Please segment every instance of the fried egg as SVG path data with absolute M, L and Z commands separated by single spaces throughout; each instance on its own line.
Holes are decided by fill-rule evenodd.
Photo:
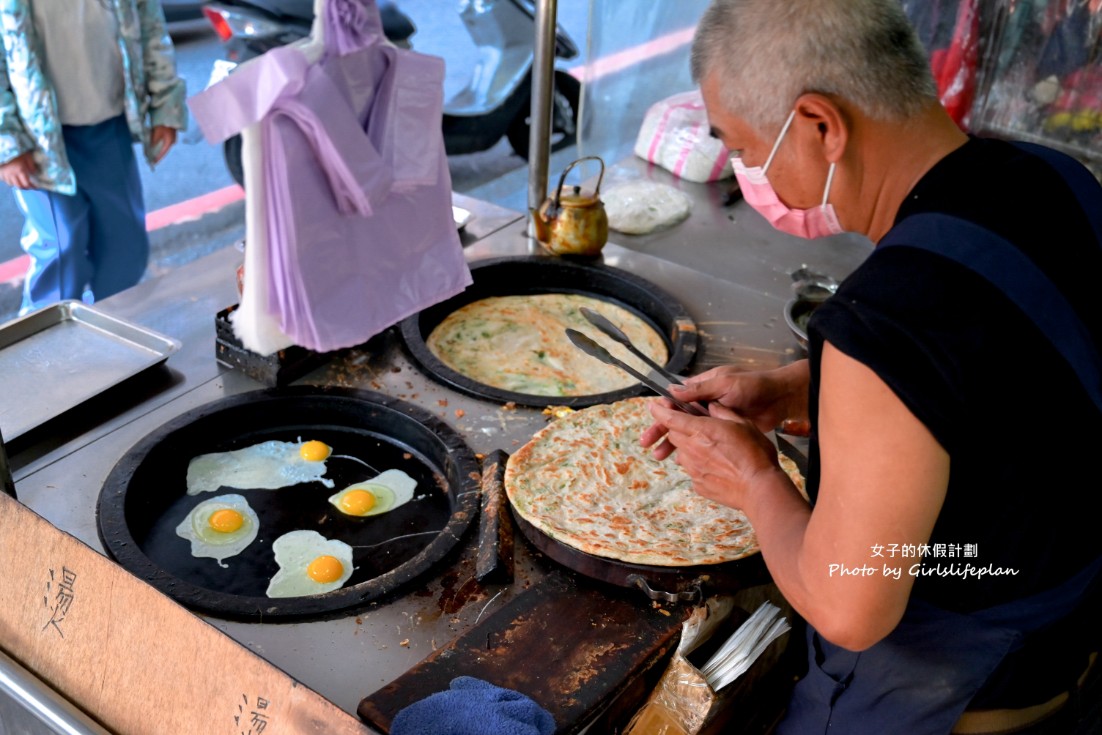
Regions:
M 259 527 L 259 519 L 244 497 L 236 494 L 227 494 L 201 502 L 192 509 L 175 530 L 178 535 L 191 541 L 191 556 L 214 558 L 221 567 L 228 567 L 222 560 L 240 553 L 256 538 Z
M 194 495 L 215 491 L 222 487 L 245 489 L 275 489 L 308 482 L 318 481 L 332 489 L 334 482 L 323 477 L 326 471 L 326 462 L 332 449 L 321 441 L 285 442 L 272 440 L 233 451 L 204 454 L 190 460 L 187 472 L 187 495 Z
M 272 578 L 266 592 L 267 596 L 273 598 L 295 597 L 319 594 L 339 589 L 349 580 L 353 570 L 351 546 L 339 540 L 327 539 L 317 532 L 308 530 L 297 530 L 282 535 L 273 542 L 272 547 L 279 570 Z
M 387 512 L 411 500 L 418 482 L 402 470 L 393 469 L 386 471 L 371 479 L 351 485 L 328 498 L 329 502 L 343 514 L 358 517 L 374 516 Z

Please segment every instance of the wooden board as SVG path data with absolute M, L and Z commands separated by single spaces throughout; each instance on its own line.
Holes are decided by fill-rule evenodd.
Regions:
M 461 675 L 472 676 L 526 694 L 554 715 L 558 733 L 578 733 L 590 719 L 670 655 L 677 642 L 686 610 L 678 607 L 654 607 L 640 592 L 595 585 L 565 573 L 553 573 L 465 634 L 461 635 L 384 688 L 361 701 L 358 712 L 365 721 L 387 733 L 397 711 L 436 692 L 448 690 L 451 679 Z M 641 699 L 620 704 L 629 708 L 641 705 Z M 637 696 L 646 697 L 645 686 Z
M 109 729 L 121 735 L 157 733 L 201 733 L 205 735 L 361 734 L 371 732 L 363 723 L 253 653 L 72 536 L 62 532 L 12 498 L 0 494 L 0 644 L 7 653 Z

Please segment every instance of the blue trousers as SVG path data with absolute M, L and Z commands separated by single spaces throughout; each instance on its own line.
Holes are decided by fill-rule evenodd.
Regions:
M 144 273 L 149 257 L 149 241 L 145 226 L 145 210 L 140 179 L 130 133 L 124 115 L 89 126 L 63 126 L 63 136 L 69 161 L 77 179 L 77 193 L 71 196 L 38 190 L 15 190 L 16 199 L 25 216 L 22 246 L 32 260 L 25 280 L 21 314 L 64 299 L 82 299 L 88 290 L 94 299 L 102 299 L 138 283 Z

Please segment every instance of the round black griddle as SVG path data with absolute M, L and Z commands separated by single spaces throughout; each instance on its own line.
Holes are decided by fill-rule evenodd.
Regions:
M 192 610 L 225 618 L 272 622 L 332 616 L 384 596 L 429 570 L 455 547 L 478 511 L 479 464 L 461 437 L 444 422 L 420 408 L 382 394 L 342 388 L 303 386 L 246 393 L 216 401 L 177 417 L 134 446 L 112 469 L 100 494 L 97 509 L 98 530 L 107 552 L 125 568 Z M 317 481 L 274 490 L 226 488 L 193 496 L 185 494 L 188 462 L 200 454 L 238 449 L 269 440 L 294 442 L 317 439 L 333 447 L 333 454 L 357 457 L 380 471 L 401 469 L 418 481 L 413 500 L 385 514 L 364 518 L 345 517 L 328 502 L 329 497 L 350 484 L 371 478 L 375 472 L 352 460 L 329 457 L 325 477 L 335 482 L 332 490 Z M 355 571 L 343 588 L 324 594 L 292 598 L 268 598 L 264 592 L 278 568 L 270 545 L 282 534 L 301 528 L 352 545 Z M 190 542 L 176 535 L 176 527 L 198 503 L 230 492 L 244 496 L 260 518 L 259 536 L 241 553 L 223 560 L 229 568 L 221 568 L 214 559 L 192 556 Z
M 769 582 L 770 576 L 759 552 L 741 559 L 719 564 L 676 567 L 637 564 L 587 553 L 553 538 L 523 518 L 509 502 L 513 522 L 526 540 L 536 549 L 554 561 L 573 571 L 595 580 L 621 587 L 640 589 L 652 599 L 665 602 L 699 602 L 702 596 L 711 590 L 732 592 L 743 588 Z M 504 485 L 506 462 L 504 457 L 484 480 L 487 495 L 508 498 Z
M 638 564 L 589 554 L 556 540 L 528 522 L 513 509 L 513 518 L 518 528 L 529 543 L 554 561 L 586 577 L 617 586 L 640 589 L 652 599 L 665 602 L 684 602 L 697 603 L 709 592 L 721 591 L 730 592 L 768 582 L 770 577 L 760 553 L 756 553 L 741 559 L 718 564 L 677 567 Z
M 425 339 L 448 315 L 467 304 L 489 297 L 549 293 L 564 293 L 595 297 L 615 304 L 632 312 L 650 324 L 664 338 L 670 356 L 665 366 L 670 372 L 679 373 L 691 365 L 697 351 L 698 337 L 696 325 L 681 303 L 653 283 L 620 269 L 597 262 L 540 256 L 522 256 L 490 259 L 477 262 L 470 267 L 474 283 L 459 295 L 428 308 L 401 322 L 401 334 L 409 352 L 426 373 L 439 382 L 464 393 L 497 402 L 539 407 L 554 405 L 580 407 L 612 402 L 641 394 L 648 389 L 639 384 L 617 391 L 585 396 L 541 396 L 510 391 L 479 383 L 445 365 L 428 349 Z

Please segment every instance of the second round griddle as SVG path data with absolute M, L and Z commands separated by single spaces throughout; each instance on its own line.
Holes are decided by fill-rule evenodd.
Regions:
M 98 529 L 105 548 L 122 566 L 191 609 L 227 618 L 279 621 L 328 616 L 380 598 L 429 570 L 453 549 L 478 511 L 479 466 L 472 452 L 450 426 L 420 408 L 382 394 L 359 390 L 305 386 L 240 394 L 201 407 L 169 422 L 131 449 L 115 466 L 102 489 L 97 508 Z M 325 476 L 335 482 L 331 490 L 317 481 L 274 490 L 223 488 L 214 493 L 185 494 L 188 462 L 200 454 L 233 450 L 270 440 L 293 441 L 321 440 L 333 448 L 333 454 L 360 458 L 379 471 L 399 468 L 418 481 L 413 500 L 389 512 L 368 518 L 352 518 L 339 513 L 327 499 L 345 486 L 371 478 L 375 472 L 352 460 L 329 457 Z M 264 593 L 277 568 L 271 548 L 273 540 L 292 530 L 311 530 L 352 545 L 355 571 L 343 588 L 317 596 L 269 599 Z M 230 492 L 244 496 L 260 518 L 258 538 L 239 554 L 225 559 L 226 569 L 210 558 L 192 556 L 189 542 L 176 534 L 176 527 L 198 503 Z
M 640 589 L 653 599 L 670 602 L 675 601 L 699 602 L 702 595 L 719 591 L 730 592 L 768 582 L 770 577 L 760 553 L 755 553 L 740 559 L 716 564 L 677 567 L 639 564 L 590 554 L 553 538 L 524 519 L 513 507 L 513 518 L 518 528 L 527 541 L 554 561 L 584 576 L 619 587 Z
M 468 304 L 490 297 L 552 293 L 576 294 L 600 299 L 627 309 L 647 322 L 665 341 L 670 356 L 665 366 L 670 372 L 679 373 L 691 365 L 698 349 L 698 336 L 696 324 L 682 304 L 658 286 L 629 272 L 595 261 L 539 256 L 522 256 L 481 260 L 470 265 L 474 283 L 459 295 L 428 308 L 400 323 L 401 335 L 410 354 L 430 377 L 458 391 L 491 401 L 537 407 L 556 405 L 579 407 L 612 402 L 644 393 L 647 389 L 638 384 L 617 391 L 581 396 L 542 396 L 506 390 L 478 382 L 449 367 L 429 350 L 426 341 L 432 330 L 451 313 Z
M 755 553 L 741 559 L 712 565 L 676 566 L 644 565 L 590 554 L 554 538 L 525 519 L 507 499 L 509 505 L 512 521 L 523 537 L 536 549 L 557 563 L 588 578 L 619 587 L 640 589 L 653 599 L 664 601 L 699 601 L 699 594 L 716 591 L 733 591 L 769 581 L 770 577 L 760 553 Z M 504 483 L 507 455 L 501 451 L 501 456 L 492 473 L 483 479 L 488 494 L 508 498 Z

